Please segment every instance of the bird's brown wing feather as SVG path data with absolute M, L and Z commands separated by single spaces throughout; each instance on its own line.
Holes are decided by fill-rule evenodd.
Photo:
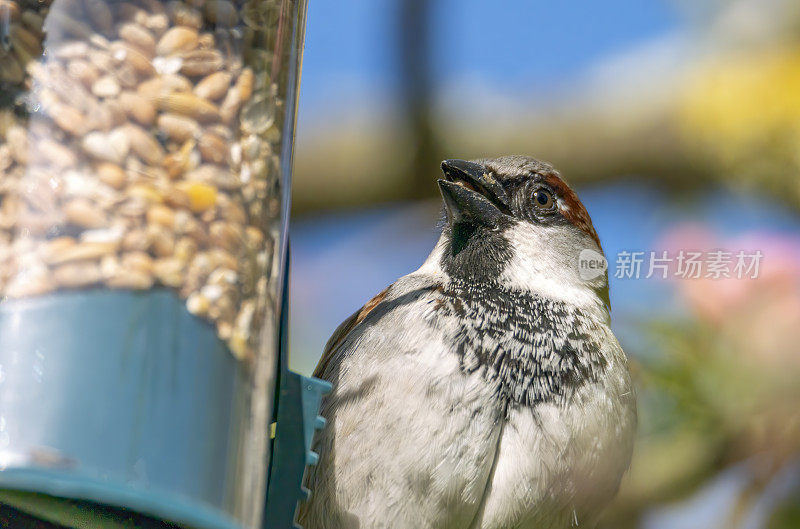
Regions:
M 329 339 L 325 347 L 322 355 L 313 374 L 313 377 L 322 378 L 326 368 L 334 353 L 356 325 L 363 321 L 367 316 L 386 296 L 390 287 L 387 287 L 369 301 L 360 309 L 354 313 L 340 324 Z

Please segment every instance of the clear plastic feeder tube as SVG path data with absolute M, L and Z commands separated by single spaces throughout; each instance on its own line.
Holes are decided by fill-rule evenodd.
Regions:
M 290 169 L 305 14 L 304 0 L 0 0 L 0 491 L 25 491 L 128 508 L 177 522 L 210 527 L 258 527 L 264 500 L 277 352 L 281 283 L 283 276 Z

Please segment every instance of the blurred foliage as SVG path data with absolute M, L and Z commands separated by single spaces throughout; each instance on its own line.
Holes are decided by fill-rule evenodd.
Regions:
M 764 49 L 746 50 L 704 61 L 695 67 L 689 76 L 679 104 L 678 118 L 687 149 L 696 157 L 709 164 L 719 180 L 747 185 L 780 197 L 795 206 L 800 205 L 800 97 L 800 48 L 796 45 L 782 45 Z
M 683 316 L 645 324 L 650 338 L 646 352 L 640 352 L 636 371 L 641 387 L 640 400 L 641 433 L 629 476 L 625 480 L 618 501 L 606 519 L 605 527 L 638 528 L 642 515 L 654 507 L 687 497 L 735 465 L 744 465 L 747 482 L 728 513 L 719 513 L 727 522 L 721 526 L 737 529 L 780 472 L 795 469 L 800 458 L 800 351 L 797 340 L 800 327 L 800 250 L 795 239 L 762 237 L 766 257 L 756 280 L 731 278 L 679 280 L 675 287 L 687 311 Z M 796 503 L 800 490 L 794 490 L 791 498 L 779 498 L 767 527 L 785 529 L 799 527 Z M 716 242 L 724 247 L 732 243 Z
M 800 527 L 800 497 L 796 497 L 793 501 L 782 504 L 770 517 L 768 529 L 795 529 Z

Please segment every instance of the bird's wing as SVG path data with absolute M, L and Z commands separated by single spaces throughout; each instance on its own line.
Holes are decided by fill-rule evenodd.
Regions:
M 340 324 L 334 332 L 326 344 L 324 351 L 314 371 L 313 376 L 318 378 L 322 378 L 327 366 L 337 349 L 355 327 L 359 323 L 364 320 L 367 316 L 387 295 L 391 287 L 387 287 L 382 291 L 370 300 L 360 309 L 354 313 Z
M 476 516 L 486 489 L 498 442 L 503 411 L 493 389 L 462 373 L 455 350 L 442 328 L 454 322 L 437 320 L 432 311 L 438 297 L 439 284 L 435 279 L 411 275 L 400 279 L 344 322 L 330 340 L 314 375 L 333 383 L 333 391 L 323 399 L 321 414 L 329 423 L 315 438 L 314 445 L 321 460 L 307 472 L 307 483 L 315 494 L 300 508 L 300 522 L 311 529 L 354 527 L 380 527 L 411 528 L 434 527 L 467 528 Z

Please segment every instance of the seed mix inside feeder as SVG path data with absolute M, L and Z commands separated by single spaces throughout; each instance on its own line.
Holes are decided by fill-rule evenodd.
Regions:
M 89 481 L 103 476 L 115 483 L 134 483 L 196 500 L 224 517 L 252 526 L 264 494 L 268 427 L 275 371 L 285 230 L 286 162 L 290 159 L 304 3 L 299 1 L 159 0 L 0 0 L 0 335 L 0 366 L 9 382 L 0 386 L 0 416 L 11 433 L 9 446 L 0 447 L 0 489 L 22 486 L 7 470 L 35 469 Z M 159 467 L 165 451 L 180 451 L 185 468 Z M 150 444 L 141 437 L 166 431 L 170 450 Z M 63 465 L 37 464 L 36 450 L 50 450 Z M 53 428 L 53 416 L 71 417 L 71 428 Z M 41 372 L 40 380 L 19 382 L 30 372 Z M 86 442 L 93 435 L 103 442 Z

